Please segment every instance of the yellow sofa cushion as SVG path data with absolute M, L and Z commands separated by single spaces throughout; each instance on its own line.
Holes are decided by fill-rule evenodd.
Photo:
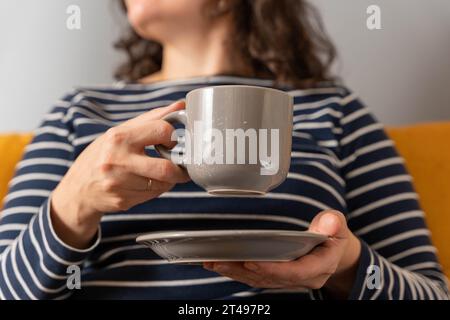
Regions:
M 426 215 L 427 224 L 431 231 L 433 244 L 437 247 L 439 257 L 444 269 L 445 274 L 450 278 L 450 122 L 443 123 L 435 123 L 415 125 L 406 127 L 389 129 L 388 133 L 394 141 L 399 152 L 406 161 L 406 165 L 414 180 L 414 185 L 419 195 L 421 205 Z
M 0 135 L 0 198 L 1 204 L 6 193 L 8 188 L 8 183 L 11 179 L 14 174 L 14 169 L 17 163 L 21 159 L 25 146 L 29 143 L 32 138 L 32 134 L 11 134 L 7 135 Z
M 427 223 L 432 233 L 433 244 L 438 248 L 438 253 L 446 275 L 450 278 L 450 142 L 450 122 L 444 123 L 423 124 L 399 128 L 389 128 L 388 133 L 395 143 L 401 155 L 405 158 L 407 167 L 414 179 L 414 185 L 420 197 L 421 204 L 426 214 Z M 0 135 L 0 199 L 3 199 L 7 191 L 7 184 L 14 173 L 14 167 L 21 157 L 24 148 L 31 138 L 31 134 L 16 134 L 12 135 Z

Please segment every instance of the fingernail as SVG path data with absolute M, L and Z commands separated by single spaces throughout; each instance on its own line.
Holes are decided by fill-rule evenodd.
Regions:
M 320 220 L 320 226 L 324 233 L 331 233 L 335 232 L 335 229 L 338 228 L 339 221 L 335 215 L 327 213 L 322 216 Z
M 249 262 L 247 262 L 244 264 L 245 268 L 246 268 L 252 271 L 256 271 L 260 268 L 259 267 L 257 264 Z

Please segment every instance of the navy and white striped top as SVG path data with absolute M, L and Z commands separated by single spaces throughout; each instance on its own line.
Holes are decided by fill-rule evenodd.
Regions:
M 273 290 L 255 289 L 204 269 L 200 266 L 168 264 L 148 249 L 136 243 L 135 238 L 141 233 L 166 230 L 251 228 L 304 230 L 319 211 L 330 208 L 344 212 L 352 231 L 362 240 L 362 252 L 355 282 L 349 299 L 448 299 L 446 281 L 436 257 L 418 200 L 403 162 L 396 152 L 392 141 L 387 138 L 382 126 L 350 91 L 340 86 L 327 86 L 305 90 L 288 90 L 294 98 L 294 111 L 292 159 L 289 175 L 284 183 L 263 198 L 246 197 L 232 198 L 213 197 L 192 183 L 176 186 L 172 191 L 124 212 L 109 213 L 103 217 L 97 241 L 91 248 L 84 250 L 73 249 L 59 239 L 52 228 L 48 202 L 51 193 L 73 162 L 86 146 L 109 128 L 151 109 L 167 105 L 184 97 L 188 91 L 200 87 L 223 84 L 242 84 L 272 86 L 270 81 L 235 77 L 215 76 L 143 85 L 125 84 L 103 87 L 77 89 L 58 102 L 43 120 L 17 169 L 4 204 L 0 226 L 0 299 L 107 298 L 169 299 L 293 298 L 300 299 L 327 299 L 321 290 Z M 82 267 L 81 290 L 69 290 L 66 285 L 68 265 L 76 264 Z M 367 268 L 371 265 L 379 266 L 382 276 L 380 290 L 367 287 Z

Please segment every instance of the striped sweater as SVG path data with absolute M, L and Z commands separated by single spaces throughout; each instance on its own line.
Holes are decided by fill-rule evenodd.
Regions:
M 73 248 L 61 241 L 53 229 L 48 207 L 51 193 L 76 158 L 91 142 L 108 129 L 151 109 L 160 107 L 185 97 L 187 92 L 198 87 L 225 84 L 244 84 L 272 87 L 271 81 L 236 77 L 216 76 L 161 82 L 148 85 L 128 84 L 76 89 L 59 101 L 45 117 L 17 167 L 15 177 L 11 180 L 1 216 L 0 229 L 0 299 L 214 299 L 265 298 L 328 299 L 324 290 L 279 290 L 256 289 L 204 269 L 200 266 L 168 264 L 150 250 L 136 243 L 135 238 L 140 234 L 152 231 L 200 229 L 231 229 L 235 228 L 305 230 L 315 215 L 323 209 L 337 209 L 345 214 L 350 228 L 363 244 L 356 278 L 348 299 L 448 299 L 446 281 L 436 257 L 418 200 L 403 162 L 382 127 L 354 94 L 344 87 L 336 85 L 304 90 L 285 89 L 294 97 L 292 160 L 287 180 L 263 198 L 250 197 L 228 198 L 212 197 L 193 183 L 182 184 L 158 198 L 134 207 L 126 212 L 108 213 L 103 217 L 97 237 L 90 248 L 83 250 Z M 68 268 L 71 264 L 81 267 L 81 290 L 70 290 L 67 285 Z M 374 266 L 378 267 L 381 283 L 376 289 L 368 285 L 371 275 L 366 271 Z M 148 155 L 158 156 L 152 148 L 148 148 Z

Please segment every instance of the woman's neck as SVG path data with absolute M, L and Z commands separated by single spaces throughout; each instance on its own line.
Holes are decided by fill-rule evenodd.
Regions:
M 201 76 L 211 76 L 221 74 L 237 74 L 251 76 L 250 70 L 244 64 L 241 58 L 234 55 L 236 51 L 229 47 L 228 40 L 230 36 L 230 32 L 225 23 L 221 26 L 216 26 L 206 34 L 198 34 L 188 37 L 184 35 L 181 37 L 175 37 L 169 41 L 163 44 L 163 57 L 161 70 L 142 79 L 140 82 L 147 83 L 157 81 L 171 80 L 196 77 Z

